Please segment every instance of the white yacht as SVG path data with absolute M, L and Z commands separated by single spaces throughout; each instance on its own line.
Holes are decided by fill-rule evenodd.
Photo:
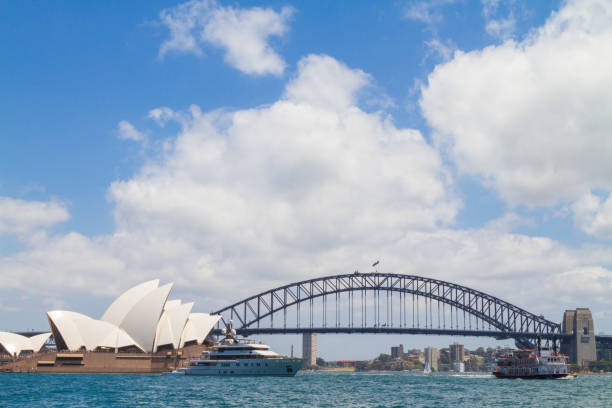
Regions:
M 203 351 L 201 358 L 192 358 L 188 366 L 184 368 L 185 375 L 233 376 L 294 376 L 302 365 L 302 359 L 282 357 L 270 350 L 269 346 L 250 340 L 236 338 L 234 329 L 228 328 L 225 339 L 220 343 L 211 347 L 210 351 Z

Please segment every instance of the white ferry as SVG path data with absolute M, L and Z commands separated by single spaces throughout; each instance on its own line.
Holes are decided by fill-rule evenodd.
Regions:
M 569 363 L 568 356 L 557 352 L 557 348 L 553 344 L 553 349 L 547 348 L 541 348 L 539 340 L 537 350 L 521 350 L 500 356 L 497 361 L 497 366 L 492 374 L 499 378 L 521 378 L 526 379 L 549 378 L 561 378 L 573 375 L 569 369 Z
M 212 346 L 209 351 L 203 351 L 201 358 L 192 358 L 188 366 L 184 368 L 184 375 L 232 376 L 294 376 L 302 365 L 302 359 L 282 357 L 270 350 L 269 346 L 250 340 L 236 338 L 234 329 L 228 328 L 225 339 L 219 344 Z

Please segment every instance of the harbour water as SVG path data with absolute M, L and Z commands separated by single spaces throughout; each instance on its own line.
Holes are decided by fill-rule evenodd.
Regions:
M 338 407 L 342 406 L 369 407 L 548 407 L 560 406 L 583 407 L 612 407 L 612 375 L 587 375 L 565 380 L 500 380 L 488 375 L 465 375 L 439 374 L 425 375 L 406 373 L 319 373 L 301 372 L 293 378 L 263 377 L 193 377 L 161 375 L 91 374 L 0 374 L 0 407 L 200 407 L 207 406 L 230 407 L 270 407 L 293 406 Z

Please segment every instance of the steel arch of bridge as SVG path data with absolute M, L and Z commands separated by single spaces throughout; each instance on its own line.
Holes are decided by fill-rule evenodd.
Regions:
M 449 334 L 491 336 L 501 338 L 534 338 L 538 333 L 549 339 L 553 335 L 560 335 L 560 324 L 550 321 L 496 297 L 468 287 L 440 280 L 418 276 L 386 273 L 360 273 L 356 272 L 301 281 L 272 289 L 232 304 L 213 313 L 222 315 L 224 321 L 231 320 L 240 323 L 234 327 L 244 334 L 263 333 L 338 332 Z M 425 299 L 425 327 L 414 328 L 415 296 L 418 316 L 419 297 Z M 318 298 L 322 299 L 323 326 L 319 327 L 313 326 L 313 301 Z M 367 293 L 374 291 L 374 326 L 367 326 Z M 347 293 L 349 308 L 346 325 L 340 323 L 341 297 L 342 293 Z M 335 325 L 327 325 L 327 303 L 330 296 L 335 296 Z M 393 293 L 399 294 L 400 327 L 393 327 Z M 354 325 L 354 305 L 356 296 L 358 304 L 360 295 L 362 302 L 361 324 Z M 296 327 L 287 327 L 287 310 L 295 306 L 297 312 Z M 450 308 L 450 331 L 446 327 L 446 321 L 440 322 L 440 306 Z M 306 302 L 309 306 L 310 319 L 306 326 L 301 324 L 301 305 Z M 382 322 L 380 316 L 380 292 L 386 294 L 386 323 Z M 406 311 L 412 297 L 412 327 L 407 326 Z M 475 317 L 476 330 L 472 330 L 470 316 L 470 330 L 466 328 L 466 314 Z M 438 328 L 433 327 L 433 301 L 437 302 Z M 274 316 L 282 312 L 282 321 L 274 328 Z M 463 331 L 459 326 L 459 310 L 463 313 Z M 389 303 L 391 307 L 391 322 L 389 325 Z M 455 325 L 453 330 L 453 313 L 455 313 Z M 269 326 L 261 326 L 269 319 Z M 482 327 L 478 330 L 478 318 Z M 442 314 L 446 320 L 446 309 Z M 484 323 L 490 327 L 485 331 Z M 427 308 L 429 303 L 429 317 Z

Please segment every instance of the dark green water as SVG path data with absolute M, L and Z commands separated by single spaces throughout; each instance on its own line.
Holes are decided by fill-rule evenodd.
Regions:
M 500 380 L 489 376 L 451 375 L 440 374 L 427 376 L 404 373 L 393 374 L 381 373 L 300 373 L 294 378 L 256 377 L 235 378 L 173 376 L 169 375 L 0 374 L 0 407 L 198 407 L 202 406 L 253 407 L 310 406 L 325 407 L 348 406 L 363 407 L 612 407 L 612 376 L 595 375 L 566 380 Z

